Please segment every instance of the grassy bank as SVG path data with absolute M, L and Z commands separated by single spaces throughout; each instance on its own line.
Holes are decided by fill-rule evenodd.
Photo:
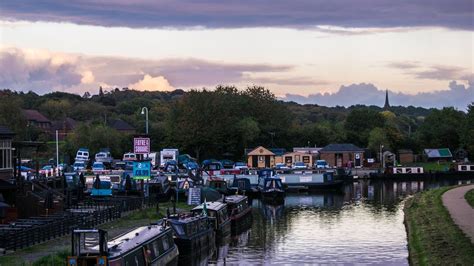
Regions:
M 465 194 L 465 198 L 468 203 L 474 208 L 474 189 L 473 189 L 469 191 Z
M 454 223 L 451 218 L 446 208 L 442 205 L 441 195 L 452 187 L 445 187 L 419 193 L 407 200 L 404 210 L 405 214 L 405 224 L 407 229 L 410 264 L 415 265 L 452 265 L 456 264 L 465 265 L 474 265 L 474 246 L 470 241 Z
M 60 265 L 64 265 L 66 258 L 70 253 L 70 246 L 71 240 L 70 235 L 65 236 L 26 248 L 5 256 L 0 256 L 0 266 L 21 265 L 45 266 Z M 107 230 L 109 239 L 121 234 L 137 226 L 147 225 L 152 222 L 154 222 L 166 216 L 168 207 L 172 213 L 173 211 L 173 205 L 169 202 L 159 204 L 159 214 L 156 210 L 156 207 L 148 208 L 142 210 L 134 211 L 123 217 L 114 221 L 103 224 L 97 227 L 99 228 Z M 178 202 L 176 205 L 177 212 L 189 211 L 192 207 L 183 202 Z

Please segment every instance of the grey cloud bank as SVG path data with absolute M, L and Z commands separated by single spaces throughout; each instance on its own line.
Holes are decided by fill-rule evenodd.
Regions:
M 327 106 L 349 106 L 358 104 L 383 106 L 385 99 L 385 90 L 379 89 L 372 84 L 360 83 L 362 84 L 354 84 L 347 86 L 341 86 L 337 92 L 333 93 L 322 93 L 312 94 L 307 97 L 295 94 L 287 94 L 280 99 L 286 101 L 293 101 L 302 104 L 315 104 Z M 442 90 L 411 95 L 402 93 L 396 93 L 389 90 L 389 99 L 391 105 L 414 106 L 442 108 L 442 107 L 453 106 L 461 110 L 465 110 L 468 105 L 474 102 L 474 82 L 470 80 L 469 85 L 458 84 L 456 81 L 452 81 L 446 90 Z
M 83 0 L 72 1 L 48 0 L 27 0 L 25 1 L 3 1 L 1 13 L 3 18 L 14 20 L 65 22 L 81 24 L 107 26 L 119 26 L 135 28 L 160 28 L 164 27 L 179 28 L 196 27 L 219 28 L 264 27 L 276 27 L 305 28 L 320 25 L 330 25 L 344 27 L 378 27 L 382 28 L 401 27 L 436 26 L 455 29 L 472 30 L 474 26 L 472 18 L 473 2 L 469 0 L 420 0 L 404 1 L 382 0 L 333 0 L 329 1 L 321 0 L 300 0 L 296 1 L 274 0 L 258 0 L 224 1 L 210 0 L 196 1 L 192 0 L 170 1 L 138 0 L 134 1 L 118 0 L 95 1 Z

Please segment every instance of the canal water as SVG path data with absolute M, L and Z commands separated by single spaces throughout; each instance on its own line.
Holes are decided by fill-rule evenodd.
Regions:
M 325 263 L 403 265 L 408 264 L 407 238 L 403 218 L 403 205 L 406 197 L 416 192 L 437 187 L 465 183 L 474 183 L 474 176 L 472 180 L 411 181 L 405 182 L 362 180 L 346 184 L 341 192 L 329 192 L 288 194 L 283 205 L 278 206 L 266 204 L 258 200 L 252 200 L 253 222 L 251 229 L 231 238 L 226 244 L 220 247 L 216 257 L 207 259 L 197 264 L 225 264 L 308 264 Z

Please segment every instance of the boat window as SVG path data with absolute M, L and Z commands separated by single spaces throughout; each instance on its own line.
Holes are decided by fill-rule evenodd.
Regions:
M 165 251 L 169 249 L 170 247 L 168 236 L 169 235 L 165 235 L 165 236 L 160 239 L 162 239 L 163 251 Z
M 145 265 L 145 260 L 144 258 L 142 249 L 139 249 L 133 253 L 130 254 L 125 256 L 124 258 L 124 262 L 125 266 L 138 266 Z
M 159 240 L 159 239 L 157 240 L 152 243 L 153 245 L 153 247 L 154 253 L 156 257 L 160 256 L 161 252 L 159 251 L 163 248 L 160 248 L 161 245 L 159 244 L 161 244 Z
M 174 224 L 172 224 L 172 226 L 176 234 L 181 235 L 185 235 L 185 233 L 184 229 L 182 225 Z
M 147 259 L 147 261 L 153 261 L 156 257 L 160 256 L 159 255 L 159 250 L 156 250 L 155 250 L 154 246 L 154 242 L 153 242 L 144 246 L 144 253 Z

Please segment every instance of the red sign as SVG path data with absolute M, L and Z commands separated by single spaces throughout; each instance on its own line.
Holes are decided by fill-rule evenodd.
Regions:
M 150 152 L 150 138 L 134 138 L 134 153 L 139 154 L 149 154 Z

